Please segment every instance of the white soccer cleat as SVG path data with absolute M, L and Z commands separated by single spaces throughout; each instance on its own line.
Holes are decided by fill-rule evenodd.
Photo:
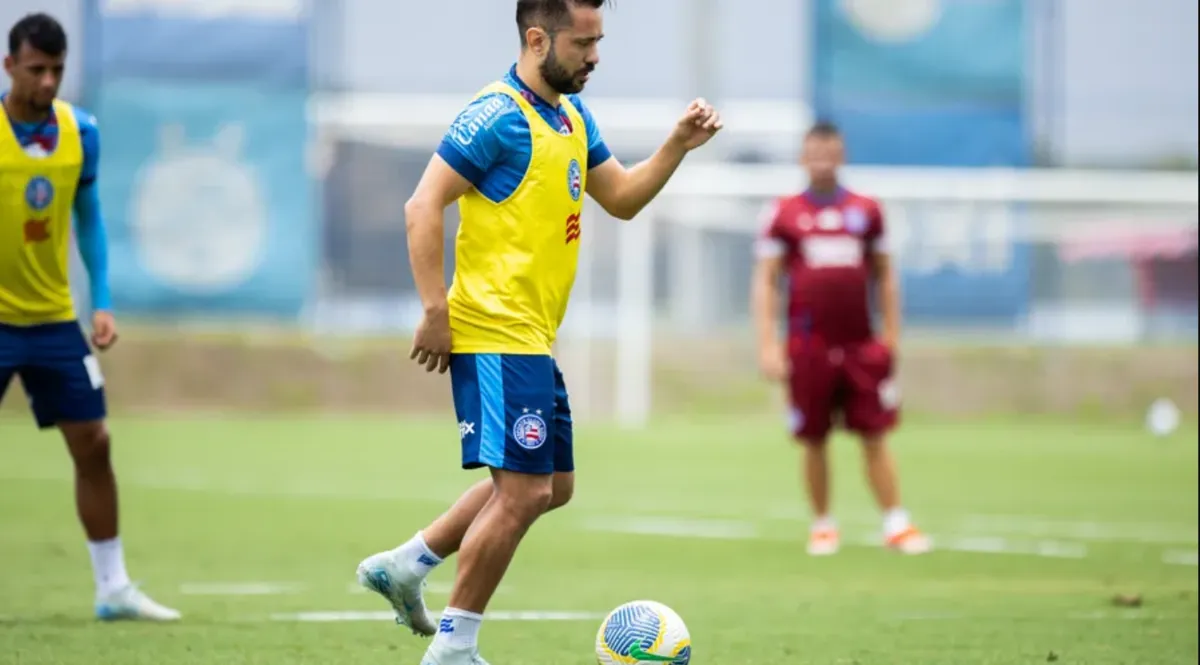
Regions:
M 930 538 L 912 526 L 886 537 L 886 546 L 903 554 L 914 555 L 926 554 L 932 550 L 932 542 Z
M 133 620 L 166 622 L 177 621 L 182 618 L 180 612 L 155 602 L 134 585 L 130 584 L 120 590 L 97 598 L 95 609 L 96 617 L 103 621 Z
M 840 548 L 840 535 L 837 529 L 831 528 L 822 528 L 820 529 L 813 529 L 810 533 L 807 549 L 809 556 L 830 556 L 836 554 Z
M 357 569 L 357 577 L 360 585 L 379 594 L 389 601 L 395 611 L 397 624 L 409 627 L 414 634 L 429 637 L 436 633 L 437 627 L 429 613 L 423 598 L 424 577 L 416 574 L 400 559 L 394 551 L 386 551 L 371 556 L 360 563 Z
M 419 665 L 490 665 L 480 656 L 478 649 L 458 649 L 442 648 L 434 644 L 429 647 Z

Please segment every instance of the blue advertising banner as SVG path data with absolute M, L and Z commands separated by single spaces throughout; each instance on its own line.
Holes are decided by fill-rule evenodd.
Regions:
M 288 315 L 298 313 L 313 291 L 318 268 L 318 232 L 306 159 L 308 133 L 304 91 L 267 92 L 248 84 L 173 85 L 154 82 L 108 82 L 100 94 L 99 114 L 105 147 L 98 184 L 106 209 L 110 240 L 110 273 L 116 308 L 123 311 L 180 312 L 257 312 Z
M 1011 326 L 1019 323 L 1028 315 L 1032 300 L 1033 247 L 1024 240 L 1023 217 L 1008 204 L 968 205 L 929 203 L 900 207 L 888 206 L 889 234 L 900 272 L 905 319 L 918 324 L 952 323 L 957 326 Z
M 247 314 L 295 317 L 315 293 L 319 264 L 319 224 L 315 182 L 307 167 L 311 131 L 308 125 L 308 21 L 303 0 L 100 0 L 89 14 L 89 36 L 100 44 L 89 52 L 98 60 L 100 85 L 93 89 L 89 102 L 100 123 L 102 146 L 99 185 L 110 237 L 110 275 L 115 305 L 120 311 L 153 314 Z
M 852 162 L 887 165 L 974 166 L 1019 166 L 1030 162 L 1031 146 L 1025 100 L 1026 3 L 1021 0 L 814 0 L 815 30 L 812 63 L 812 104 L 816 117 L 835 121 L 845 130 Z

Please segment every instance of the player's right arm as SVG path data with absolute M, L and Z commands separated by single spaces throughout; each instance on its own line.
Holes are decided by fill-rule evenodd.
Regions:
M 698 99 L 689 106 L 664 144 L 650 157 L 628 169 L 610 154 L 602 163 L 588 165 L 587 192 L 609 214 L 621 220 L 630 220 L 637 216 L 663 189 L 689 152 L 707 143 L 724 126 L 719 113 L 704 100 Z
M 447 310 L 447 291 L 444 279 L 444 212 L 446 207 L 468 192 L 472 184 L 449 164 L 440 154 L 435 154 L 430 161 L 412 196 L 407 202 L 404 208 L 411 266 L 414 274 L 414 281 L 426 315 L 435 314 L 445 314 Z
M 424 311 L 424 317 L 415 337 L 411 356 L 430 371 L 448 369 L 450 346 L 449 311 L 444 273 L 444 210 L 474 187 L 488 194 L 484 187 L 485 178 L 512 148 L 512 143 L 520 139 L 520 123 L 515 120 L 513 112 L 516 107 L 506 96 L 488 95 L 473 101 L 454 121 L 427 167 L 414 192 L 404 206 L 410 259 L 414 280 Z M 524 136 L 528 141 L 528 125 L 524 124 Z M 524 118 L 517 108 L 516 115 Z
M 764 209 L 760 219 L 764 230 L 756 242 L 755 249 L 756 259 L 751 288 L 751 304 L 758 342 L 760 371 L 771 380 L 783 380 L 787 375 L 786 349 L 779 335 L 779 305 L 781 301 L 779 287 L 784 268 L 788 245 L 775 231 L 780 209 L 779 202 L 773 202 Z

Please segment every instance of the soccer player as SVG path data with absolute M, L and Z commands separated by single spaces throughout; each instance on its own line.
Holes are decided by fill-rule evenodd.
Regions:
M 78 248 L 89 275 L 93 309 L 91 344 L 104 351 L 118 340 L 107 281 L 107 249 L 96 184 L 100 140 L 94 117 L 56 98 L 63 75 L 68 39 L 56 19 L 40 13 L 27 16 L 12 26 L 4 65 L 13 85 L 0 99 L 6 116 L 0 124 L 0 400 L 14 375 L 20 377 L 40 429 L 59 428 L 74 464 L 77 511 L 87 536 L 96 583 L 95 615 L 102 620 L 128 619 L 177 620 L 180 613 L 155 603 L 129 581 L 119 536 L 117 489 L 112 467 L 101 369 L 78 325 L 68 278 L 68 253 L 73 213 Z
M 400 547 L 368 557 L 358 568 L 359 582 L 389 599 L 401 623 L 424 635 L 437 633 L 421 665 L 481 665 L 477 639 L 485 608 L 506 571 L 522 537 L 540 515 L 568 503 L 574 488 L 572 423 L 567 391 L 551 351 L 575 279 L 585 191 L 615 218 L 631 220 L 657 195 L 689 151 L 704 144 L 723 127 L 719 115 L 702 98 L 691 103 L 665 142 L 650 159 L 627 169 L 611 155 L 579 94 L 597 66 L 604 0 L 518 0 L 516 15 L 521 41 L 520 58 L 503 79 L 483 89 L 452 124 L 405 209 L 412 267 L 425 313 L 415 335 L 411 356 L 430 371 L 450 372 L 465 469 L 488 468 L 491 476 L 472 487 L 451 509 Z M 456 582 L 439 624 L 432 623 L 421 596 L 421 584 L 428 573 L 456 551 L 460 552 Z M 461 214 L 454 279 L 448 293 L 443 278 L 443 211 L 457 200 Z
M 897 279 L 889 257 L 883 213 L 876 201 L 843 188 L 837 175 L 846 151 L 839 131 L 833 124 L 817 123 L 806 133 L 801 160 L 811 180 L 807 192 L 773 202 L 765 211 L 752 290 L 752 304 L 759 340 L 761 369 L 769 379 L 789 382 L 792 434 L 804 444 L 807 487 L 814 517 L 807 551 L 813 555 L 829 555 L 839 550 L 839 530 L 830 513 L 829 467 L 826 444 L 835 419 L 861 438 L 868 480 L 884 516 L 884 541 L 889 547 L 912 555 L 929 551 L 930 541 L 914 527 L 900 502 L 895 464 L 886 436 L 898 421 L 899 396 L 893 380 L 894 356 L 900 333 L 900 299 Z M 790 283 L 785 341 L 778 339 L 778 284 L 785 275 Z M 883 317 L 882 337 L 873 335 L 869 295 L 872 285 Z

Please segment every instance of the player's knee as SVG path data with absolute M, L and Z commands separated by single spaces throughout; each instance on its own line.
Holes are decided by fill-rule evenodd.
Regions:
M 886 455 L 888 450 L 887 439 L 886 435 L 882 433 L 870 433 L 862 435 L 861 439 L 863 452 L 868 457 L 874 457 Z
M 555 473 L 552 489 L 552 495 L 547 510 L 553 510 L 565 506 L 573 497 L 575 486 L 574 473 Z
M 828 448 L 827 444 L 828 440 L 826 436 L 822 435 L 813 435 L 809 436 L 800 436 L 796 438 L 805 451 L 805 454 L 810 457 L 824 457 Z
M 101 423 L 64 427 L 64 433 L 66 437 L 70 453 L 78 470 L 82 473 L 107 471 L 111 466 L 111 440 L 107 428 Z
M 553 479 L 549 476 L 538 476 L 518 474 L 505 474 L 496 476 L 496 499 L 501 502 L 504 512 L 511 516 L 518 524 L 525 525 L 532 524 L 542 513 L 546 512 L 553 498 L 554 490 Z

